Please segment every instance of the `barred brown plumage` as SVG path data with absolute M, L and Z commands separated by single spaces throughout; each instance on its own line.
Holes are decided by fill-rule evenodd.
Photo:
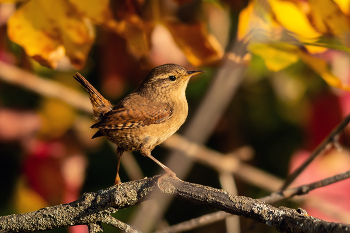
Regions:
M 121 182 L 119 175 L 120 158 L 124 151 L 128 151 L 139 150 L 143 155 L 152 159 L 165 170 L 168 175 L 176 177 L 175 173 L 152 156 L 151 151 L 158 145 L 164 141 L 179 129 L 186 119 L 188 112 L 188 105 L 185 95 L 185 91 L 190 77 L 204 71 L 187 71 L 181 66 L 174 64 L 166 64 L 154 68 L 149 74 L 141 83 L 137 89 L 125 97 L 112 108 L 111 103 L 102 96 L 81 74 L 77 73 L 74 77 L 83 87 L 89 94 L 93 109 L 95 123 L 90 127 L 99 129 L 92 138 L 104 136 L 109 140 L 117 145 L 117 153 L 118 157 L 117 172 L 115 184 L 120 184 Z

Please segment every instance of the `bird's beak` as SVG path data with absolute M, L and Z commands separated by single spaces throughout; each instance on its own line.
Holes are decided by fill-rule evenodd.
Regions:
M 204 73 L 204 71 L 187 71 L 187 74 L 190 76 L 196 75 L 197 74 Z

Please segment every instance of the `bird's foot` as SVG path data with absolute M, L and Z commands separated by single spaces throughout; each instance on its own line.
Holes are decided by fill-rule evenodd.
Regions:
M 165 166 L 164 169 L 166 172 L 167 173 L 163 175 L 164 177 L 164 175 L 169 176 L 175 179 L 179 179 L 180 180 L 172 170 Z
M 177 177 L 175 173 L 172 170 L 165 166 L 165 167 L 162 168 L 167 172 L 164 174 L 159 178 L 158 179 L 157 184 L 159 188 L 163 190 L 162 186 L 160 185 L 163 179 L 170 177 L 178 180 L 181 181 L 181 179 Z
M 117 174 L 115 180 L 114 185 L 116 185 L 118 189 L 119 192 L 119 187 L 122 183 L 120 178 L 119 175 L 120 174 Z

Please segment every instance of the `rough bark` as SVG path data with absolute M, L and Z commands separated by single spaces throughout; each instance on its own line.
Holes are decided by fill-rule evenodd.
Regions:
M 138 232 L 136 229 L 129 225 L 112 218 L 111 214 L 118 210 L 132 206 L 144 200 L 154 190 L 158 190 L 167 195 L 172 195 L 180 200 L 199 205 L 203 205 L 212 208 L 225 211 L 232 214 L 243 216 L 254 219 L 273 227 L 280 232 L 350 232 L 350 226 L 345 224 L 333 223 L 327 222 L 307 215 L 305 211 L 301 209 L 296 210 L 284 207 L 276 208 L 261 201 L 242 196 L 234 196 L 222 190 L 169 178 L 163 178 L 158 181 L 159 176 L 155 176 L 150 178 L 121 184 L 119 187 L 113 186 L 107 189 L 96 192 L 88 193 L 83 194 L 79 199 L 71 203 L 44 208 L 37 211 L 21 214 L 0 217 L 0 230 L 3 232 L 30 232 L 47 230 L 62 227 L 76 225 L 88 225 L 90 232 L 95 232 L 101 230 L 101 223 L 103 223 L 117 227 L 127 232 Z

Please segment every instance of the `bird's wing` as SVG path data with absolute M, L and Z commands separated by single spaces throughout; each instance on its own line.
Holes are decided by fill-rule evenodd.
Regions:
M 167 104 L 148 101 L 131 101 L 134 103 L 128 102 L 119 104 L 112 110 L 104 115 L 101 120 L 95 124 L 91 126 L 91 128 L 110 129 L 127 129 L 136 128 L 148 125 L 161 123 L 171 118 L 173 111 L 172 107 Z

